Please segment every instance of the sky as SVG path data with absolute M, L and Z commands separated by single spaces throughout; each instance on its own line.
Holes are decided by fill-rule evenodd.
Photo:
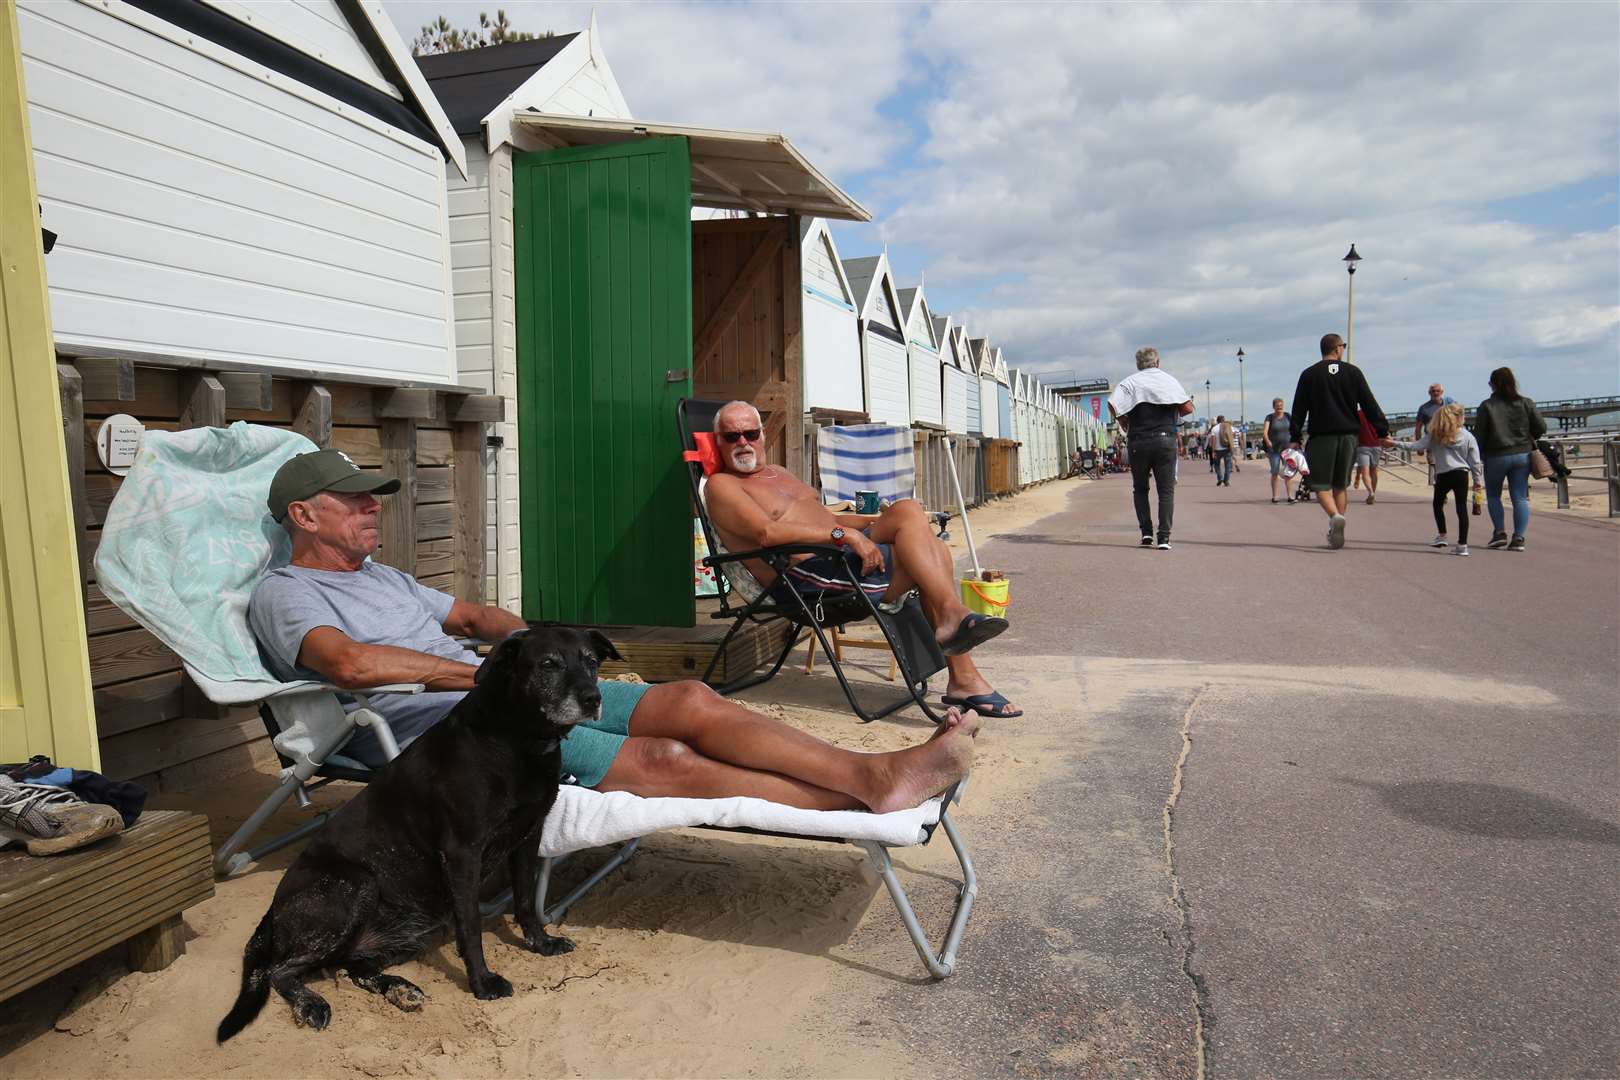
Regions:
M 1238 348 L 1248 417 L 1267 412 L 1272 396 L 1288 397 L 1323 333 L 1352 331 L 1354 356 L 1387 411 L 1415 409 L 1432 380 L 1470 404 L 1486 396 L 1489 370 L 1511 365 L 1524 392 L 1541 401 L 1620 391 L 1620 3 L 1330 4 L 751 3 L 672 0 L 595 6 L 603 50 L 637 119 L 780 132 L 873 214 L 873 223 L 833 228 L 844 259 L 888 250 L 901 288 L 924 278 L 930 305 L 1002 346 L 1009 363 L 1047 378 L 1124 378 L 1138 346 L 1153 345 L 1205 409 L 1240 416 Z M 497 5 L 469 0 L 387 0 L 385 6 L 406 40 L 435 15 L 466 26 Z M 517 29 L 571 32 L 589 24 L 591 4 L 509 2 L 502 5 Z M 1349 278 L 1342 259 L 1353 242 L 1362 258 L 1354 280 L 1354 324 L 1347 327 Z

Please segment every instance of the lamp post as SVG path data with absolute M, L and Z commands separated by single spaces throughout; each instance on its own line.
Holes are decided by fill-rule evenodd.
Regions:
M 1212 406 L 1210 400 L 1211 381 L 1206 379 L 1205 385 L 1206 391 L 1205 402 L 1204 402 L 1206 413 L 1206 423 L 1212 414 Z
M 1353 285 L 1357 264 L 1361 259 L 1352 242 L 1351 248 L 1343 260 L 1347 265 L 1347 270 L 1349 277 L 1346 346 L 1346 361 L 1352 361 L 1353 325 Z
M 1246 417 L 1246 391 L 1242 366 L 1246 354 L 1240 345 L 1236 355 L 1240 376 L 1240 423 L 1246 439 L 1248 433 Z

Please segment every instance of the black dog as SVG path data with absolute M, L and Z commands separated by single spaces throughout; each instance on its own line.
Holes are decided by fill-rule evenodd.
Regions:
M 576 723 L 597 716 L 601 701 L 595 678 L 601 660 L 621 657 L 602 633 L 533 625 L 502 642 L 482 664 L 474 688 L 445 719 L 422 735 L 333 817 L 286 872 L 263 919 L 245 947 L 241 993 L 216 1033 L 221 1043 L 243 1029 L 262 1010 L 272 987 L 290 1003 L 296 1022 L 321 1030 L 331 1020 L 329 1003 L 305 986 L 301 977 L 309 971 L 342 967 L 355 984 L 413 1012 L 426 997 L 415 984 L 383 970 L 416 955 L 435 931 L 452 922 L 472 994 L 485 1000 L 512 995 L 512 985 L 485 965 L 479 904 L 480 882 L 505 859 L 509 861 L 515 916 L 527 948 L 545 956 L 570 951 L 574 943 L 546 933 L 534 904 L 541 827 L 557 795 L 561 759 L 559 742 Z

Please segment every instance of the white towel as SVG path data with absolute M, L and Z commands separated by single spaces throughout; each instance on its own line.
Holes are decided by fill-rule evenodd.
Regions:
M 1192 399 L 1176 378 L 1158 368 L 1150 368 L 1136 372 L 1120 382 L 1109 397 L 1109 405 L 1116 416 L 1124 416 L 1138 404 L 1147 403 L 1170 406 L 1178 406 Z
M 753 798 L 700 799 L 686 798 L 644 798 L 625 792 L 602 792 L 565 784 L 544 823 L 540 856 L 552 857 L 579 850 L 622 842 L 664 829 L 705 825 L 737 827 L 847 840 L 872 840 L 891 847 L 914 846 L 926 838 L 925 828 L 939 821 L 941 801 L 936 797 L 913 809 L 882 814 L 859 811 L 814 811 L 790 807 Z

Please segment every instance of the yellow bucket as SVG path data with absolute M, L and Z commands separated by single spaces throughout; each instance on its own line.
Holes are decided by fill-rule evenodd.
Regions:
M 962 601 L 971 611 L 986 615 L 1005 616 L 1009 605 L 1009 580 L 1005 578 L 991 581 L 981 581 L 971 578 L 960 580 Z

